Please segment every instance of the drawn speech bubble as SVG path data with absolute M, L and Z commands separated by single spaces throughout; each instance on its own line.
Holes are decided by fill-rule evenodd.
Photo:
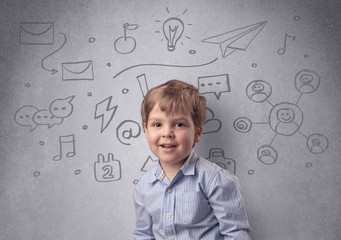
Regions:
M 222 93 L 225 92 L 229 92 L 231 91 L 229 81 L 229 75 L 227 74 L 221 74 L 223 75 L 207 76 L 199 77 L 198 80 L 198 85 L 199 93 L 202 94 L 211 93 L 215 94 L 216 98 L 219 100 Z
M 40 109 L 38 109 L 33 106 L 23 106 L 17 110 L 15 114 L 14 119 L 17 124 L 21 126 L 28 126 L 30 127 L 30 131 L 33 131 L 37 126 L 37 125 L 33 120 L 33 115 Z
M 33 116 L 33 121 L 38 125 L 48 125 L 48 128 L 50 128 L 54 126 L 55 125 L 61 124 L 63 122 L 63 118 L 57 118 L 53 115 L 51 114 L 49 110 L 43 109 L 45 110 L 40 110 L 36 112 Z
M 75 97 L 74 95 L 63 99 L 56 99 L 50 104 L 50 108 L 49 109 L 52 115 L 53 114 L 55 117 L 60 118 L 65 118 L 71 115 L 73 111 L 73 106 L 71 103 L 71 102 Z

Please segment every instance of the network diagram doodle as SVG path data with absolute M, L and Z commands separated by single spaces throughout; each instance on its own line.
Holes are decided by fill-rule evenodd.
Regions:
M 263 21 L 258 23 L 244 27 L 233 30 L 220 34 L 210 37 L 204 39 L 200 42 L 215 44 L 219 45 L 223 58 L 225 58 L 237 50 L 241 50 L 245 51 L 247 48 L 260 32 L 264 27 L 267 21 Z
M 262 80 L 256 80 L 249 83 L 246 89 L 246 93 L 250 100 L 260 103 L 267 101 L 272 107 L 267 122 L 253 122 L 246 117 L 239 117 L 234 121 L 233 125 L 236 130 L 241 133 L 249 133 L 253 125 L 258 124 L 269 124 L 271 130 L 275 132 L 275 134 L 269 144 L 266 144 L 260 147 L 257 152 L 257 157 L 259 161 L 266 165 L 273 165 L 278 159 L 278 151 L 272 146 L 274 141 L 279 135 L 284 136 L 291 136 L 297 133 L 299 133 L 306 138 L 306 144 L 308 149 L 311 153 L 318 154 L 323 153 L 328 147 L 328 139 L 323 134 L 315 133 L 308 136 L 301 132 L 300 129 L 303 123 L 303 113 L 298 104 L 303 95 L 312 93 L 318 89 L 320 82 L 320 76 L 315 72 L 307 69 L 303 69 L 296 74 L 295 79 L 295 86 L 300 95 L 296 103 L 286 102 L 281 102 L 274 105 L 267 99 L 271 96 L 272 89 L 270 84 Z
M 30 127 L 30 132 L 37 128 L 38 125 L 47 125 L 48 129 L 53 127 L 53 126 L 61 124 L 65 120 L 63 119 L 68 117 L 72 114 L 73 110 L 72 100 L 76 97 L 74 95 L 63 99 L 56 99 L 52 101 L 48 109 L 39 110 L 39 109 L 35 107 L 30 105 L 26 105 L 22 107 L 17 110 L 14 116 L 14 120 L 18 125 L 26 127 Z

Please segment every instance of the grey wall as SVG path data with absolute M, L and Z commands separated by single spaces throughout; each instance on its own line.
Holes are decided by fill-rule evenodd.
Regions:
M 302 240 L 341 239 L 340 118 L 340 1 L 274 0 L 242 1 L 238 0 L 184 1 L 77 1 L 18 1 L 2 0 L 0 4 L 1 115 L 0 176 L 0 239 L 12 240 L 17 239 L 130 239 L 135 223 L 135 216 L 132 195 L 137 180 L 156 162 L 145 141 L 139 113 L 142 99 L 147 90 L 169 79 L 180 79 L 195 85 L 208 102 L 208 115 L 202 140 L 195 148 L 199 154 L 234 172 L 240 180 L 254 240 Z M 174 48 L 168 46 L 162 27 L 171 17 L 184 28 Z

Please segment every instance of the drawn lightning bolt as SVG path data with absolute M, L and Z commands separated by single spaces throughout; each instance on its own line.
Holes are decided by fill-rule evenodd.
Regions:
M 93 117 L 96 119 L 101 118 L 102 120 L 101 129 L 101 133 L 108 127 L 114 116 L 117 109 L 118 105 L 114 106 L 113 107 L 111 103 L 112 99 L 112 96 L 111 96 L 100 102 L 101 103 L 96 104 L 95 116 Z

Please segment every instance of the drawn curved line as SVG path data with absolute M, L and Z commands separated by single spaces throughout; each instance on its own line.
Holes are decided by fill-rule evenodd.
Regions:
M 27 30 L 23 27 L 21 27 L 24 32 L 25 30 L 25 32 L 30 34 L 32 35 L 36 35 L 36 36 L 45 34 L 47 32 L 53 27 L 53 24 L 51 24 L 50 27 L 48 27 L 45 31 L 37 33 L 31 32 Z M 43 23 L 37 23 L 40 24 L 45 24 Z M 21 24 L 25 24 L 27 23 L 23 23 Z
M 67 71 L 72 73 L 75 74 L 80 74 L 85 72 L 91 67 L 92 63 L 93 62 L 86 61 L 82 61 L 84 62 L 77 62 L 77 64 L 82 63 L 88 63 L 88 65 L 84 70 L 77 72 L 79 71 L 72 71 L 66 67 L 64 65 L 64 67 Z M 70 63 L 73 64 L 75 63 Z M 66 64 L 68 64 L 67 62 Z
M 59 71 L 55 69 L 54 68 L 50 69 L 48 69 L 45 67 L 44 66 L 44 62 L 47 58 L 51 56 L 63 48 L 66 43 L 67 39 L 66 35 L 63 33 L 58 33 L 61 34 L 64 36 L 64 41 L 62 45 L 60 46 L 62 47 L 60 47 L 48 55 L 41 60 L 41 66 L 44 70 L 49 71 L 53 74 L 57 73 Z
M 115 78 L 119 75 L 126 71 L 136 67 L 145 66 L 155 66 L 172 67 L 181 67 L 185 68 L 194 67 L 199 67 L 211 64 L 218 60 L 218 58 L 215 58 L 215 59 L 209 62 L 203 64 L 193 65 L 178 65 L 162 64 L 142 64 L 134 65 L 123 70 L 116 74 L 113 78 Z

